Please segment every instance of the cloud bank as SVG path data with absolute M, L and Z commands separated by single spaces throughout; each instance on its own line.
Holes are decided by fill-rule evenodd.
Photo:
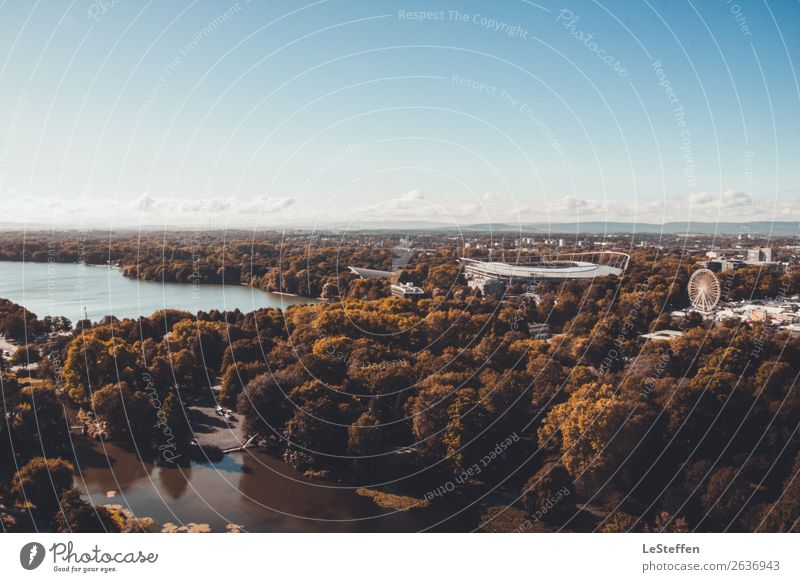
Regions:
M 375 202 L 367 205 L 349 204 L 342 201 L 303 201 L 292 197 L 264 195 L 246 199 L 230 197 L 190 198 L 162 197 L 146 193 L 133 200 L 116 200 L 83 197 L 63 199 L 7 195 L 0 199 L 1 226 L 10 227 L 31 224 L 39 226 L 101 228 L 134 228 L 138 226 L 190 227 L 194 226 L 274 228 L 315 225 L 324 229 L 325 225 L 364 221 L 426 221 L 459 225 L 483 223 L 577 222 L 584 221 L 664 222 L 689 220 L 699 222 L 791 221 L 800 219 L 800 199 L 789 197 L 769 201 L 756 199 L 745 193 L 730 189 L 719 192 L 699 192 L 667 198 L 641 198 L 633 202 L 585 198 L 575 195 L 523 200 L 504 193 L 484 192 L 461 195 L 428 195 L 421 189 L 413 189 L 398 195 L 375 198 Z

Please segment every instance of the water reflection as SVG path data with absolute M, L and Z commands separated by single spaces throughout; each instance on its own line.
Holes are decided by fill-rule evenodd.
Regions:
M 186 494 L 192 479 L 192 466 L 185 468 L 181 468 L 169 469 L 159 468 L 158 473 L 159 482 L 166 496 L 173 500 L 178 500 Z
M 213 463 L 195 463 L 188 467 L 163 467 L 138 459 L 134 452 L 117 445 L 96 443 L 79 449 L 76 470 L 82 475 L 76 481 L 96 504 L 114 503 L 123 505 L 139 516 L 153 518 L 162 523 L 170 521 L 181 526 L 190 522 L 208 523 L 214 532 L 224 532 L 228 523 L 240 524 L 250 531 L 420 531 L 448 517 L 444 510 L 419 510 L 400 512 L 377 507 L 370 499 L 357 495 L 353 489 L 337 483 L 307 479 L 280 460 L 261 452 L 232 453 Z M 463 522 L 447 526 L 456 529 L 472 528 Z M 105 493 L 112 490 L 120 493 L 110 500 Z

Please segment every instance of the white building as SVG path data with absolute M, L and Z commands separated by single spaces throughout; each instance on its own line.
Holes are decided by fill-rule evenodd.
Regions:
M 411 282 L 406 283 L 399 282 L 391 284 L 391 294 L 393 297 L 414 299 L 420 298 L 424 296 L 424 290 L 416 286 Z

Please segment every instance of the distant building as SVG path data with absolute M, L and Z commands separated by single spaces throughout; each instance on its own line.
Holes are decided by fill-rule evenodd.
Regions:
M 398 282 L 391 285 L 391 294 L 393 297 L 402 298 L 417 299 L 424 296 L 424 290 L 410 282 L 406 283 Z
M 747 249 L 747 263 L 771 263 L 774 259 L 773 249 L 766 247 L 761 248 L 755 248 Z
M 362 279 L 377 278 L 390 278 L 395 274 L 391 271 L 387 271 L 374 269 L 364 268 L 349 266 L 348 269 L 353 273 L 357 275 Z
M 641 337 L 648 340 L 655 341 L 671 341 L 680 337 L 683 335 L 683 331 L 671 330 L 662 330 L 647 334 L 643 334 Z
M 626 253 L 608 251 L 590 253 L 592 261 L 578 260 L 541 260 L 527 264 L 488 261 L 466 258 L 461 258 L 460 262 L 464 265 L 464 275 L 467 281 L 476 280 L 500 279 L 510 282 L 524 282 L 536 284 L 541 281 L 552 280 L 590 279 L 608 275 L 619 276 L 627 269 L 630 258 Z M 584 258 L 583 254 L 574 257 Z
M 479 289 L 484 296 L 490 295 L 498 297 L 502 296 L 505 292 L 506 288 L 506 283 L 503 279 L 495 278 L 473 278 L 468 280 L 468 287 L 475 289 Z
M 529 334 L 533 339 L 544 340 L 550 339 L 551 335 L 550 325 L 545 323 L 528 323 L 528 330 Z
M 752 264 L 773 263 L 775 259 L 774 249 L 767 247 L 743 248 L 742 247 L 724 249 L 720 248 L 712 248 L 706 252 L 706 257 L 712 260 L 737 260 L 747 264 Z
M 714 272 L 724 272 L 737 269 L 744 265 L 742 261 L 731 259 L 719 258 L 721 259 L 705 261 L 700 263 L 702 267 L 706 268 Z

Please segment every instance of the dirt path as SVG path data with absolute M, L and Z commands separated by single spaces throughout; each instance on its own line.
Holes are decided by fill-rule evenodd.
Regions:
M 216 413 L 214 401 L 209 402 L 193 400 L 187 403 L 186 410 L 197 443 L 202 447 L 214 447 L 224 450 L 244 445 L 245 439 L 242 430 L 240 415 L 234 412 L 233 419 L 228 419 Z

